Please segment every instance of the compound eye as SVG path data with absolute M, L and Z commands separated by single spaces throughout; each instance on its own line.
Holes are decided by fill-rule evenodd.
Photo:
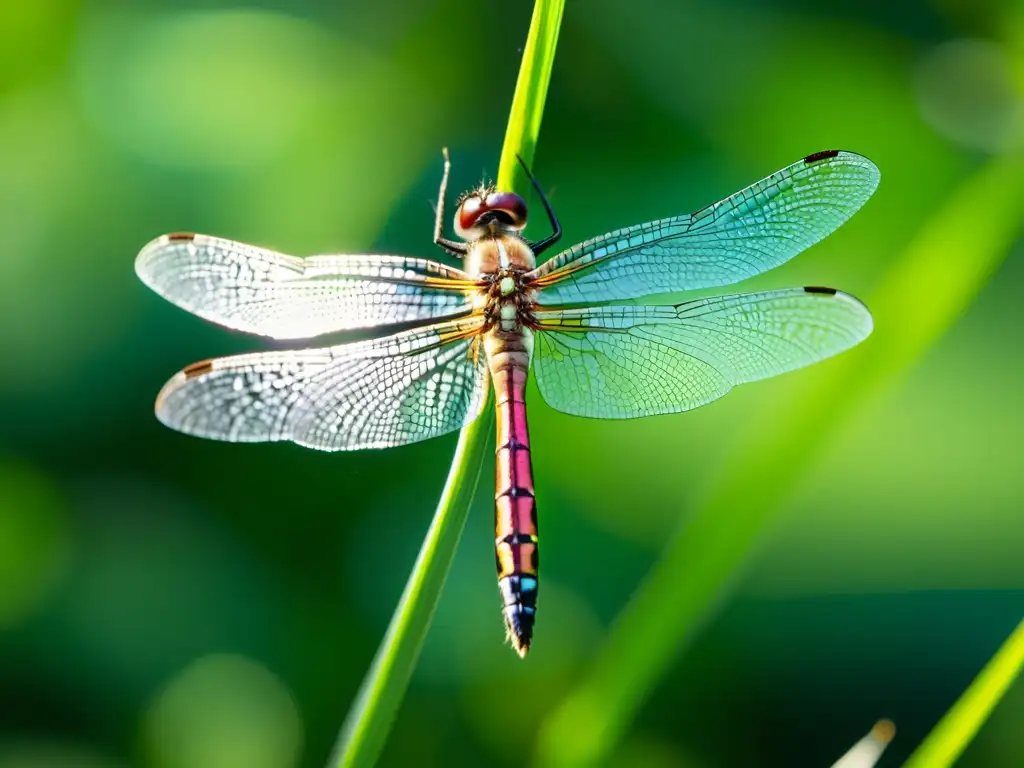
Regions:
M 474 195 L 473 197 L 465 199 L 459 207 L 459 223 L 463 229 L 472 229 L 476 224 L 476 220 L 480 218 L 480 214 L 487 210 L 482 201 Z
M 497 192 L 489 195 L 486 199 L 484 206 L 487 210 L 501 212 L 507 215 L 513 228 L 518 229 L 525 228 L 527 221 L 527 208 L 525 200 L 517 194 L 509 192 Z
M 478 219 L 487 209 L 482 199 L 479 196 L 473 195 L 466 198 L 461 204 L 456 215 L 455 228 L 461 235 L 470 231 L 475 227 Z

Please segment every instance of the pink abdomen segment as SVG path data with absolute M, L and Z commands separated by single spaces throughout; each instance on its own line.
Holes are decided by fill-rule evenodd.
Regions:
M 491 368 L 497 402 L 496 507 L 495 527 L 497 571 L 507 632 L 514 648 L 522 657 L 528 652 L 534 625 L 538 584 L 538 533 L 525 399 L 528 359 L 525 354 L 510 351 L 492 357 Z

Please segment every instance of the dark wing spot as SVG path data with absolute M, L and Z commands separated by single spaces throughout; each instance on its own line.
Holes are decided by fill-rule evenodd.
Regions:
M 837 290 L 833 288 L 818 286 L 805 286 L 804 289 L 807 293 L 827 295 L 834 296 L 837 292 Z
M 174 232 L 166 235 L 166 239 L 170 242 L 190 242 L 196 237 L 195 233 L 185 232 Z
M 182 372 L 187 380 L 196 378 L 212 371 L 213 369 L 213 363 L 210 359 L 206 361 L 198 362 L 185 367 Z
M 810 154 L 804 158 L 804 163 L 811 164 L 824 160 L 834 158 L 839 154 L 840 150 L 826 150 Z

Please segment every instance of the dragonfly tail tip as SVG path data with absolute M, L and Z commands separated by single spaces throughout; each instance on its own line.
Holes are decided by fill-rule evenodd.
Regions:
M 515 621 L 520 617 L 513 614 L 511 622 L 506 615 L 505 629 L 508 634 L 508 640 L 512 645 L 512 650 L 519 654 L 519 658 L 525 658 L 529 650 L 529 642 L 534 634 L 532 625 L 525 622 Z

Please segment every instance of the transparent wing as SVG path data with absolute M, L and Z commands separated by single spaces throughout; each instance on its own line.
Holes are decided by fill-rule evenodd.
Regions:
M 169 427 L 196 436 L 234 442 L 292 441 L 311 448 L 330 451 L 390 447 L 416 442 L 457 430 L 479 414 L 488 384 L 485 355 L 476 351 L 481 322 L 474 318 L 407 331 L 379 339 L 318 349 L 268 352 L 215 359 L 188 366 L 167 383 L 156 400 L 156 416 Z
M 795 288 L 776 291 L 732 295 L 688 302 L 675 306 L 619 306 L 542 311 L 536 312 L 534 370 L 541 396 L 555 409 L 578 416 L 619 419 L 685 411 L 710 402 L 726 394 L 734 385 L 766 378 L 813 363 L 852 347 L 870 334 L 873 320 L 866 307 L 850 295 L 823 288 Z
M 732 284 L 776 267 L 830 234 L 858 210 L 873 193 L 879 181 L 879 171 L 870 160 L 850 152 L 830 151 L 813 154 L 737 193 L 694 214 L 673 217 L 621 229 L 576 245 L 557 255 L 526 276 L 540 289 L 538 302 L 548 305 L 586 303 L 637 298 L 648 295 Z
M 150 288 L 175 304 L 203 318 L 231 328 L 278 339 L 308 338 L 336 331 L 421 320 L 436 320 L 469 312 L 472 306 L 468 291 L 475 285 L 464 272 L 432 261 L 388 255 L 325 255 L 300 258 L 214 237 L 181 233 L 162 236 L 147 245 L 136 258 L 136 273 Z

